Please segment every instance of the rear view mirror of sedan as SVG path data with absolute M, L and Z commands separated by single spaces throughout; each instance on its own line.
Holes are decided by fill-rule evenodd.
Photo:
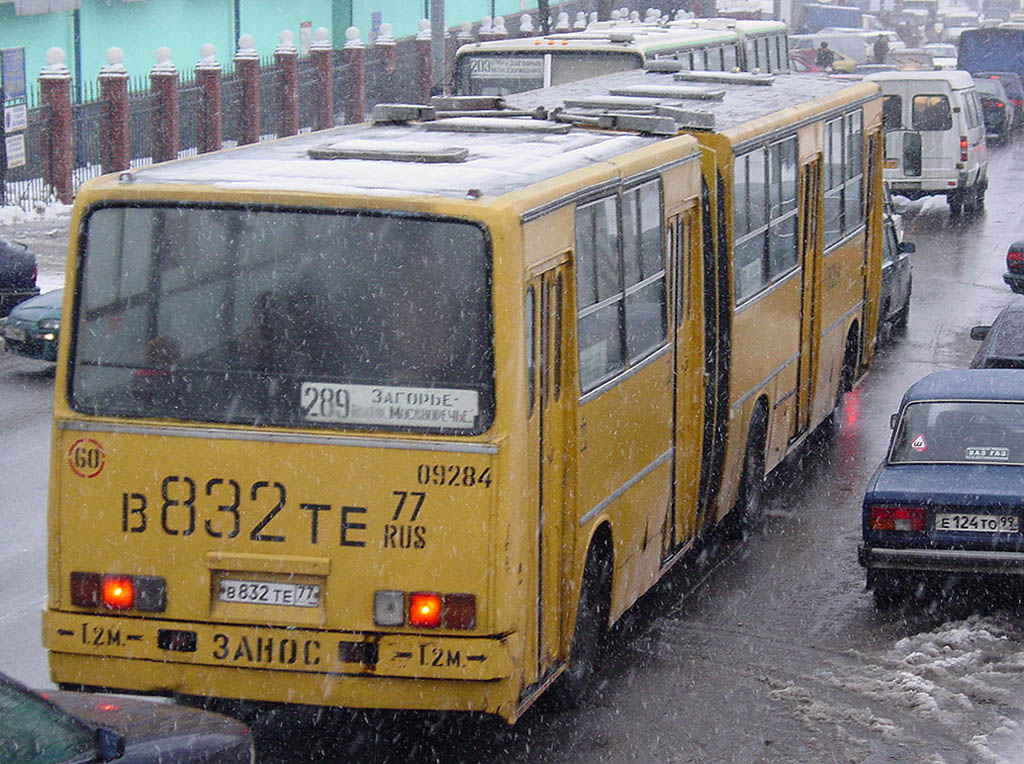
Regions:
M 986 338 L 991 327 L 990 325 L 979 325 L 971 328 L 970 333 L 970 338 L 973 340 L 983 340 Z

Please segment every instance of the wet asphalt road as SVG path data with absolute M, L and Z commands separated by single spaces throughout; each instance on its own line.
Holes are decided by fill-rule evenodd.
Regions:
M 888 419 L 905 387 L 930 371 L 967 365 L 977 345 L 968 338 L 971 325 L 989 322 L 1013 296 L 1001 280 L 1006 245 L 1024 230 L 1024 137 L 1020 145 L 992 147 L 987 211 L 975 218 L 951 219 L 941 199 L 911 203 L 906 219 L 906 239 L 915 242 L 913 299 L 908 333 L 882 349 L 868 378 L 849 396 L 840 413 L 835 434 L 812 445 L 778 471 L 768 493 L 769 511 L 764 529 L 743 543 L 719 544 L 675 570 L 639 603 L 611 637 L 596 686 L 580 711 L 559 711 L 539 704 L 511 730 L 486 720 L 378 713 L 264 711 L 253 719 L 262 762 L 356 761 L 361 762 L 779 762 L 979 762 L 971 740 L 1002 720 L 1024 721 L 1024 695 L 1003 698 L 996 716 L 981 698 L 954 725 L 936 715 L 919 712 L 878 689 L 901 669 L 889 665 L 891 650 L 903 640 L 978 613 L 1007 618 L 1011 647 L 1024 654 L 1024 624 L 1015 594 L 969 595 L 944 604 L 925 603 L 890 614 L 876 614 L 856 560 L 860 501 L 866 480 L 881 458 L 888 433 Z M 52 373 L 47 365 L 0 355 L 0 514 L 0 629 L 0 669 L 37 685 L 46 683 L 45 656 L 39 642 L 39 613 L 45 598 L 45 495 Z M 64 233 L 51 221 L 20 225 L 16 234 L 41 251 L 41 281 L 54 287 L 62 269 Z

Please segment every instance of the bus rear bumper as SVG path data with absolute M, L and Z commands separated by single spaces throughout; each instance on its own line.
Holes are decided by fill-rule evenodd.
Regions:
M 308 629 L 204 624 L 49 611 L 43 617 L 44 644 L 50 652 L 51 677 L 55 683 L 98 687 L 138 693 L 173 694 L 340 707 L 483 711 L 508 717 L 514 713 L 520 682 L 513 674 L 512 645 L 516 635 L 478 638 L 412 635 L 366 634 Z

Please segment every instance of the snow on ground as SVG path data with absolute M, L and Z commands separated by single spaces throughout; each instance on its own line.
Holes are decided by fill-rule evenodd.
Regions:
M 934 764 L 961 764 L 966 753 L 969 761 L 981 764 L 1024 764 L 1024 649 L 1024 624 L 1009 611 L 944 622 L 932 629 L 900 639 L 880 653 L 857 653 L 843 657 L 836 655 L 818 664 L 811 674 L 775 686 L 771 694 L 804 726 L 820 734 L 829 734 L 842 741 L 844 750 L 859 750 L 863 761 L 890 761 L 880 751 L 904 750 L 916 760 Z M 930 750 L 926 759 L 920 759 L 922 742 Z
M 19 223 L 28 221 L 51 220 L 57 221 L 70 215 L 71 206 L 55 201 L 47 202 L 37 201 L 24 205 L 14 205 L 0 206 L 0 226 L 14 226 Z
M 0 236 L 15 241 L 24 243 L 36 255 L 38 271 L 37 283 L 42 293 L 62 287 L 64 282 L 71 206 L 55 202 L 46 203 L 38 202 L 19 205 L 0 206 Z

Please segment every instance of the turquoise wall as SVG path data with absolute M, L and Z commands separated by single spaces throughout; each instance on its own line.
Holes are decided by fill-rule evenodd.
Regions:
M 163 45 L 171 48 L 175 65 L 182 73 L 193 70 L 201 46 L 208 42 L 215 44 L 220 62 L 229 68 L 235 47 L 235 0 L 150 0 L 136 3 L 117 0 L 83 0 L 80 12 L 81 43 L 80 52 L 85 81 L 95 81 L 109 48 L 116 45 L 125 51 L 125 65 L 133 76 L 146 76 L 155 62 L 154 51 Z M 300 22 L 311 21 L 313 29 L 326 26 L 336 47 L 344 45 L 346 27 L 357 25 L 363 42 L 369 44 L 373 13 L 380 10 L 381 20 L 392 24 L 396 38 L 415 35 L 430 0 L 240 0 L 241 32 L 254 35 L 260 56 L 271 56 L 282 29 L 291 29 L 298 39 Z M 75 74 L 73 12 L 60 12 L 16 17 L 13 3 L 0 3 L 0 48 L 25 47 L 27 80 L 33 84 L 45 63 L 45 51 L 54 45 L 65 49 L 68 68 Z M 445 25 L 451 29 L 464 21 L 476 22 L 491 14 L 492 0 L 445 0 Z M 493 0 L 496 15 L 517 15 L 525 10 L 535 12 L 536 0 Z
M 428 17 L 424 10 L 429 9 L 430 0 L 351 0 L 349 4 L 352 9 L 352 24 L 359 28 L 362 40 L 368 43 L 373 11 L 381 11 L 381 20 L 392 24 L 396 38 L 415 35 L 419 30 L 419 20 Z M 492 0 L 445 0 L 445 25 L 450 28 L 457 27 L 464 21 L 478 23 L 483 17 L 491 15 Z M 494 0 L 495 15 L 508 16 L 525 12 L 536 12 L 536 0 Z M 551 6 L 555 5 L 558 0 L 551 0 Z M 343 40 L 343 30 L 339 31 Z
M 40 71 L 45 64 L 45 51 L 51 47 L 58 46 L 70 52 L 73 40 L 73 31 L 71 13 L 55 13 L 16 17 L 13 3 L 0 4 L 0 48 L 25 47 L 26 75 L 30 89 Z
M 150 0 L 144 4 L 104 0 L 83 0 L 80 15 L 82 68 L 85 80 L 94 80 L 105 63 L 107 49 L 116 45 L 124 50 L 126 67 L 132 75 L 146 76 L 155 62 L 154 51 L 163 45 L 171 48 L 175 65 L 182 72 L 191 71 L 199 58 L 200 47 L 207 42 L 215 44 L 220 62 L 229 67 L 235 48 L 235 0 Z M 0 48 L 26 47 L 26 75 L 32 84 L 45 64 L 45 51 L 56 45 L 66 51 L 68 68 L 75 74 L 73 12 L 60 12 L 16 17 L 13 4 L 3 3 L 0 7 Z M 241 32 L 255 36 L 257 50 L 263 57 L 272 55 L 282 29 L 291 29 L 298 43 L 300 22 L 311 21 L 313 28 L 332 26 L 332 0 L 240 0 Z

